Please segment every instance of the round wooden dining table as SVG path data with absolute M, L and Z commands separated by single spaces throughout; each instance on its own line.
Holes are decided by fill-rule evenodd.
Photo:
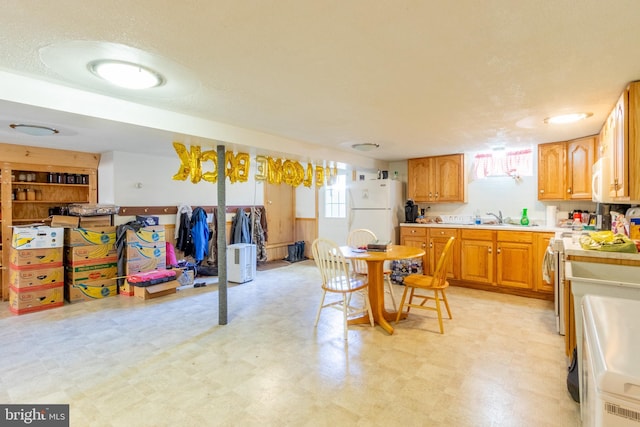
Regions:
M 379 325 L 390 334 L 393 334 L 394 328 L 388 321 L 396 319 L 397 312 L 390 312 L 386 311 L 384 301 L 384 276 L 383 272 L 384 262 L 390 260 L 408 259 L 421 257 L 425 255 L 425 251 L 417 247 L 398 245 L 389 245 L 386 251 L 361 251 L 348 246 L 341 246 L 340 249 L 343 255 L 347 259 L 360 259 L 366 261 L 368 270 L 369 295 L 374 322 Z M 369 323 L 368 315 L 364 314 L 362 316 L 349 320 L 349 324 L 354 324 Z

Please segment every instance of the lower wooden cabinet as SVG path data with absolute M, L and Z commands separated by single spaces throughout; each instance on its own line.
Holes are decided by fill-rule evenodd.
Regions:
M 497 231 L 496 242 L 497 246 L 496 253 L 496 284 L 500 286 L 524 289 L 533 289 L 533 232 Z
M 487 284 L 491 285 L 495 283 L 495 232 L 490 230 L 471 230 L 463 229 L 461 232 L 461 280 Z

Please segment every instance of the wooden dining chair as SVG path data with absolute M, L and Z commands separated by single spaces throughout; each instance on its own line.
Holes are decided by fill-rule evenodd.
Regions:
M 374 232 L 368 229 L 355 229 L 350 231 L 347 237 L 347 245 L 353 248 L 364 246 L 378 240 Z M 397 306 L 392 282 L 391 281 L 391 270 L 386 268 L 383 271 L 385 286 L 385 293 L 389 293 L 394 311 L 397 311 Z M 367 275 L 367 264 L 365 260 L 350 260 L 354 273 L 358 275 Z
M 403 283 L 405 287 L 400 304 L 400 308 L 396 318 L 396 324 L 400 319 L 403 309 L 407 307 L 407 315 L 411 308 L 431 310 L 436 311 L 438 318 L 440 333 L 444 334 L 441 306 L 442 301 L 445 306 L 450 319 L 452 319 L 450 308 L 446 296 L 445 290 L 449 285 L 447 278 L 447 268 L 449 260 L 452 255 L 455 237 L 450 237 L 441 254 L 432 276 L 424 274 L 413 274 L 405 277 Z M 436 302 L 434 306 L 425 304 L 430 301 Z M 414 297 L 419 301 L 414 304 Z M 408 301 L 404 302 L 407 298 L 407 294 L 409 294 Z
M 354 277 L 338 245 L 330 240 L 319 238 L 312 243 L 312 251 L 315 262 L 321 273 L 323 295 L 317 313 L 315 324 L 316 328 L 322 309 L 330 307 L 343 311 L 344 339 L 348 339 L 348 319 L 359 314 L 367 313 L 372 327 L 374 326 L 368 291 L 368 284 L 366 277 L 360 276 Z M 361 293 L 364 300 L 363 307 L 353 307 L 352 302 L 354 293 Z M 327 293 L 337 294 L 341 296 L 340 300 L 324 303 Z

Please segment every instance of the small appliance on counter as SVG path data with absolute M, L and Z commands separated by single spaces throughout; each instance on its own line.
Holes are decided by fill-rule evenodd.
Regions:
M 405 222 L 408 223 L 416 223 L 416 219 L 418 218 L 418 206 L 413 202 L 414 201 L 410 199 L 406 202 L 405 209 Z

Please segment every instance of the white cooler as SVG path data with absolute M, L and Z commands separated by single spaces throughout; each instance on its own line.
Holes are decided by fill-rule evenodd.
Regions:
M 256 244 L 239 243 L 235 244 L 227 245 L 227 280 L 232 282 L 243 283 L 253 280 L 256 274 L 256 260 L 257 262 L 256 248 Z
M 583 378 L 581 397 L 583 427 L 597 426 L 608 427 L 640 427 L 640 301 L 596 295 L 585 295 L 582 301 L 583 325 Z

